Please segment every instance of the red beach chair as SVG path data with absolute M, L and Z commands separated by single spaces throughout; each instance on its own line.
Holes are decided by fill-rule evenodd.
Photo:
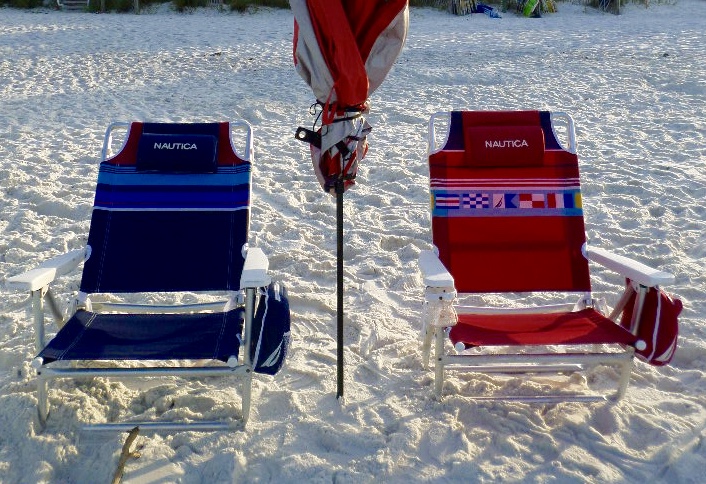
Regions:
M 634 353 L 645 349 L 646 343 L 639 328 L 644 297 L 674 280 L 673 275 L 588 245 L 586 241 L 573 120 L 565 113 L 527 112 L 455 112 L 434 114 L 429 124 L 429 158 L 433 251 L 422 251 L 419 260 L 425 286 L 423 362 L 427 367 L 434 341 L 435 391 L 441 396 L 446 368 L 477 373 L 522 374 L 575 373 L 597 365 L 614 365 L 621 371 L 617 391 L 610 397 L 618 399 L 627 391 Z M 607 399 L 605 392 L 567 390 L 553 380 L 549 392 L 520 388 L 473 393 L 477 398 L 551 402 L 568 400 L 589 401 Z M 594 261 L 630 280 L 626 294 L 607 316 L 591 292 L 588 261 Z M 628 300 L 632 302 L 628 323 L 619 319 Z M 511 297 L 519 294 L 525 301 L 542 302 L 537 306 L 519 303 Z M 472 379 L 467 385 L 473 390 L 490 387 Z M 567 137 L 565 147 L 555 137 L 555 127 Z M 477 300 L 475 305 L 459 305 L 461 298 Z M 444 141 L 441 129 L 442 124 L 448 128 Z M 447 352 L 447 338 L 455 349 Z

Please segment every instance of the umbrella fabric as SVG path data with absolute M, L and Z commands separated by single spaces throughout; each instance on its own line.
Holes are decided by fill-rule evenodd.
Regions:
M 294 40 L 294 61 L 297 71 L 310 86 L 321 109 L 320 118 L 321 126 L 316 132 L 300 129 L 297 137 L 312 144 L 311 154 L 316 175 L 324 190 L 333 194 L 337 182 L 343 180 L 345 189 L 353 185 L 359 162 L 367 151 L 367 136 L 371 128 L 362 115 L 368 111 L 367 100 L 371 93 L 382 83 L 400 52 L 406 38 L 409 18 L 407 0 L 384 0 L 363 2 L 350 0 L 289 0 L 295 17 Z

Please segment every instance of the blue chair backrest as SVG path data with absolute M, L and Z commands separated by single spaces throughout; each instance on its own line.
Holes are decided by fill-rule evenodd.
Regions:
M 117 155 L 101 163 L 88 240 L 89 254 L 84 266 L 81 288 L 82 292 L 143 292 L 237 290 L 243 265 L 242 247 L 247 241 L 249 222 L 251 163 L 238 157 L 230 143 L 230 123 L 186 124 L 151 124 L 134 122 L 131 126 L 125 145 Z

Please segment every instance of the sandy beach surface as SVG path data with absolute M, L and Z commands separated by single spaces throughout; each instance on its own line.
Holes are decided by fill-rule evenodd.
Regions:
M 116 418 L 137 418 L 173 407 L 186 416 L 217 418 L 238 413 L 239 399 L 225 383 L 168 380 L 140 394 L 134 386 L 116 381 L 54 381 L 49 392 L 52 412 L 44 432 L 36 424 L 32 323 L 22 303 L 27 296 L 6 290 L 4 279 L 85 242 L 104 131 L 111 122 L 136 120 L 181 122 L 244 119 L 254 125 L 255 152 L 251 243 L 268 253 L 273 276 L 288 286 L 293 317 L 293 346 L 286 368 L 278 376 L 255 376 L 253 412 L 246 431 L 138 436 L 141 458 L 128 461 L 123 482 L 227 483 L 232 482 L 484 482 L 703 483 L 706 461 L 706 0 L 682 0 L 644 5 L 630 3 L 619 17 L 571 2 L 558 2 L 558 12 L 535 20 L 508 13 L 495 20 L 481 14 L 459 17 L 437 10 L 412 8 L 408 42 L 386 81 L 371 97 L 369 152 L 345 201 L 345 399 L 335 399 L 335 203 L 316 183 L 307 147 L 293 138 L 297 126 L 310 126 L 313 95 L 292 67 L 292 12 L 267 8 L 243 14 L 204 9 L 180 15 L 164 7 L 138 15 L 0 9 L 0 483 L 87 483 L 110 482 L 126 435 L 82 432 L 81 425 Z M 432 112 L 451 109 L 535 109 L 564 111 L 575 117 L 589 239 L 591 243 L 674 273 L 677 282 L 666 289 L 684 300 L 678 351 L 670 367 L 656 368 L 638 361 L 626 397 L 617 404 L 534 404 L 474 402 L 464 394 L 470 378 L 451 373 L 441 402 L 433 397 L 433 373 L 422 368 L 419 336 L 422 283 L 416 264 L 419 252 L 430 247 L 426 125 Z M 623 280 L 596 266 L 594 291 L 612 305 Z M 79 275 L 59 279 L 53 288 L 63 303 L 78 288 Z M 614 384 L 617 373 L 600 368 L 590 375 L 593 383 Z

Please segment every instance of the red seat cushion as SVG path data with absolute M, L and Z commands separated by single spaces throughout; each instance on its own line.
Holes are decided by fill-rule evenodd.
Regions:
M 536 314 L 459 314 L 459 323 L 450 330 L 451 341 L 455 344 L 461 342 L 473 346 L 555 345 L 566 344 L 596 344 L 619 343 L 631 345 L 638 339 L 628 331 L 591 308 L 575 312 Z

